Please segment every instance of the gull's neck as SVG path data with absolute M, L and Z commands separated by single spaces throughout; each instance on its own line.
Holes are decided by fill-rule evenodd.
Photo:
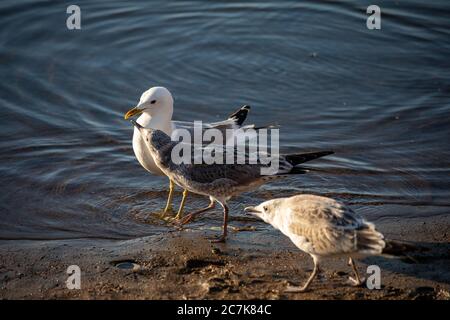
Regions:
M 152 116 L 145 112 L 141 114 L 141 116 L 137 119 L 137 123 L 138 123 L 144 127 L 148 128 L 157 129 L 162 131 L 168 135 L 170 136 L 172 133 L 173 127 L 172 129 L 171 116 L 173 115 L 161 114 L 157 114 Z

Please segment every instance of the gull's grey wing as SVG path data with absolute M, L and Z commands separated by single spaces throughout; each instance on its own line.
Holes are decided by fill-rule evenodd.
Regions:
M 184 149 L 183 152 L 188 151 L 191 156 L 186 155 L 184 163 L 189 164 L 224 165 L 228 162 L 229 152 L 232 152 L 233 162 L 239 165 L 249 165 L 256 166 L 260 169 L 265 168 L 271 168 L 271 171 L 266 170 L 264 175 L 268 176 L 292 174 L 301 174 L 309 171 L 299 167 L 295 170 L 294 167 L 303 162 L 308 161 L 330 154 L 330 152 L 314 152 L 291 155 L 285 155 L 273 154 L 265 152 L 257 152 L 255 147 L 254 151 L 246 145 L 235 145 L 232 149 L 228 149 L 225 145 L 216 144 L 213 146 L 209 146 L 180 142 L 176 143 L 178 152 L 181 154 L 181 149 Z M 278 159 L 278 165 L 272 167 L 272 162 Z M 222 159 L 222 163 L 215 161 L 215 159 Z M 204 158 L 210 155 L 212 156 L 207 160 Z
M 246 185 L 260 180 L 262 177 L 260 173 L 261 166 L 248 164 L 247 165 L 229 164 L 194 164 L 190 165 L 183 165 L 183 173 L 193 181 L 200 183 L 213 183 L 218 180 L 222 179 L 226 179 L 235 185 Z
M 299 224 L 292 222 L 289 228 L 290 236 L 291 240 L 296 243 L 297 239 L 301 239 L 302 245 L 303 247 L 307 246 L 309 253 L 321 255 L 327 255 L 340 254 L 354 252 L 357 250 L 356 241 L 356 232 L 344 229 L 331 227 L 323 225 Z
M 344 205 L 332 199 L 305 195 L 306 196 L 293 197 L 288 204 L 291 210 L 289 218 L 291 222 L 289 226 L 289 230 L 294 241 L 296 237 L 302 237 L 303 241 L 307 242 L 314 253 L 323 255 L 342 254 L 357 252 L 371 254 L 377 254 L 381 252 L 384 245 L 383 235 L 376 231 L 374 225 L 366 221 L 352 210 Z
M 235 128 L 241 127 L 242 125 L 245 121 L 251 108 L 247 105 L 244 105 L 231 114 L 226 120 L 209 124 L 211 127 L 216 128 L 222 127 Z
M 209 123 L 202 123 L 201 129 L 202 131 L 202 137 L 206 130 L 211 129 L 215 129 L 219 131 L 224 139 L 222 143 L 219 141 L 214 141 L 216 143 L 220 144 L 224 144 L 226 140 L 230 139 L 232 137 L 227 137 L 227 130 L 234 130 L 241 129 L 245 132 L 251 129 L 256 130 L 274 128 L 278 126 L 274 125 L 267 125 L 258 127 L 253 124 L 243 126 L 244 121 L 245 121 L 250 110 L 250 106 L 245 105 L 234 112 L 225 120 L 219 122 Z M 172 135 L 173 140 L 179 141 L 178 136 L 182 134 L 179 129 L 188 130 L 190 137 L 194 137 L 194 122 L 178 121 L 173 121 L 175 129 Z M 205 140 L 204 145 L 207 145 L 213 141 L 206 141 Z
M 250 110 L 250 106 L 244 105 L 231 114 L 228 118 L 222 121 L 211 123 L 202 123 L 202 129 L 216 128 L 220 130 L 231 129 L 236 129 L 242 126 L 246 119 Z M 181 128 L 189 130 L 193 130 L 194 126 L 194 122 L 178 121 L 173 121 L 176 127 L 177 128 Z
M 324 225 L 334 228 L 356 229 L 365 223 L 363 218 L 348 207 L 342 203 L 330 198 L 307 195 L 298 195 L 300 196 L 293 197 L 289 199 L 288 203 L 292 210 L 292 218 L 305 224 Z
M 237 159 L 245 159 L 238 163 L 253 164 L 261 164 L 262 160 L 262 156 L 268 157 L 271 156 L 267 153 L 260 152 L 258 157 L 257 146 L 252 150 L 248 145 L 234 145 L 229 148 L 225 145 L 221 144 L 208 144 L 206 145 L 194 144 L 182 141 L 179 142 L 174 142 L 177 147 L 177 152 L 182 150 L 190 153 L 190 158 L 185 162 L 192 163 L 202 163 L 206 164 L 209 162 L 205 162 L 204 156 L 210 155 L 220 157 L 223 159 L 223 164 L 227 163 L 226 159 L 230 151 L 233 155 L 234 162 L 235 164 Z M 280 161 L 284 163 L 287 160 L 282 156 Z
M 212 126 L 208 124 L 203 124 L 201 128 L 201 139 L 204 147 L 212 143 L 221 145 L 225 144 L 228 139 L 232 138 L 232 136 L 227 136 L 227 130 L 232 130 L 233 132 L 239 128 L 234 123 L 230 121 L 231 122 L 225 122 L 218 125 Z M 173 131 L 171 136 L 172 140 L 187 143 L 193 144 L 195 137 L 195 128 L 193 124 L 188 125 L 177 126 L 175 130 Z M 217 141 L 215 136 L 213 141 L 203 141 L 204 134 L 206 130 L 210 130 L 212 129 L 218 130 L 221 134 L 222 140 Z M 188 135 L 184 137 L 184 131 L 188 131 Z

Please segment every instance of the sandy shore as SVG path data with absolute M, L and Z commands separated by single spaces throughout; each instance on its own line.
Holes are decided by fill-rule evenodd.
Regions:
M 231 233 L 227 244 L 211 244 L 204 236 L 218 231 L 178 230 L 159 235 L 124 241 L 91 240 L 19 241 L 0 241 L 0 297 L 4 299 L 314 299 L 450 299 L 450 219 L 447 215 L 408 220 L 386 219 L 378 222 L 379 229 L 389 238 L 410 241 L 427 249 L 414 255 L 415 262 L 407 259 L 388 259 L 380 257 L 367 258 L 359 263 L 359 270 L 364 274 L 368 265 L 377 264 L 381 269 L 382 288 L 378 290 L 351 287 L 346 282 L 351 272 L 343 260 L 329 260 L 324 265 L 325 272 L 322 277 L 314 282 L 309 292 L 294 294 L 283 293 L 287 283 L 301 284 L 312 269 L 312 260 L 294 247 L 286 237 L 263 230 Z M 68 265 L 78 265 L 82 272 L 80 290 L 70 290 L 66 288 L 67 270 Z

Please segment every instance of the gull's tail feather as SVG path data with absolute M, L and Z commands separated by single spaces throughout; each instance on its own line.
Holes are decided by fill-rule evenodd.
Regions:
M 330 155 L 334 153 L 333 151 L 322 151 L 318 152 L 314 152 L 298 154 L 289 154 L 285 155 L 285 159 L 292 165 L 294 166 L 325 156 Z
M 371 223 L 367 222 L 357 229 L 356 234 L 356 241 L 357 251 L 364 254 L 377 255 L 381 254 L 384 249 L 386 245 L 386 242 L 383 235 L 375 229 L 375 226 Z
M 236 111 L 229 116 L 228 119 L 234 121 L 236 125 L 241 126 L 244 122 L 246 119 L 251 108 L 247 105 L 244 105 Z

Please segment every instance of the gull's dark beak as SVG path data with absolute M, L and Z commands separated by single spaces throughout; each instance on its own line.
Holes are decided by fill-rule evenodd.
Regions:
M 138 115 L 140 115 L 143 111 L 142 109 L 138 109 L 138 107 L 135 107 L 131 109 L 124 115 L 124 119 L 126 120 L 130 118 L 131 117 Z
M 144 128 L 143 126 L 138 123 L 134 120 L 133 119 L 129 121 L 137 128 L 138 130 L 139 128 L 139 131 Z
M 252 206 L 244 208 L 244 212 L 248 214 L 256 214 L 261 212 L 255 207 L 250 207 Z

